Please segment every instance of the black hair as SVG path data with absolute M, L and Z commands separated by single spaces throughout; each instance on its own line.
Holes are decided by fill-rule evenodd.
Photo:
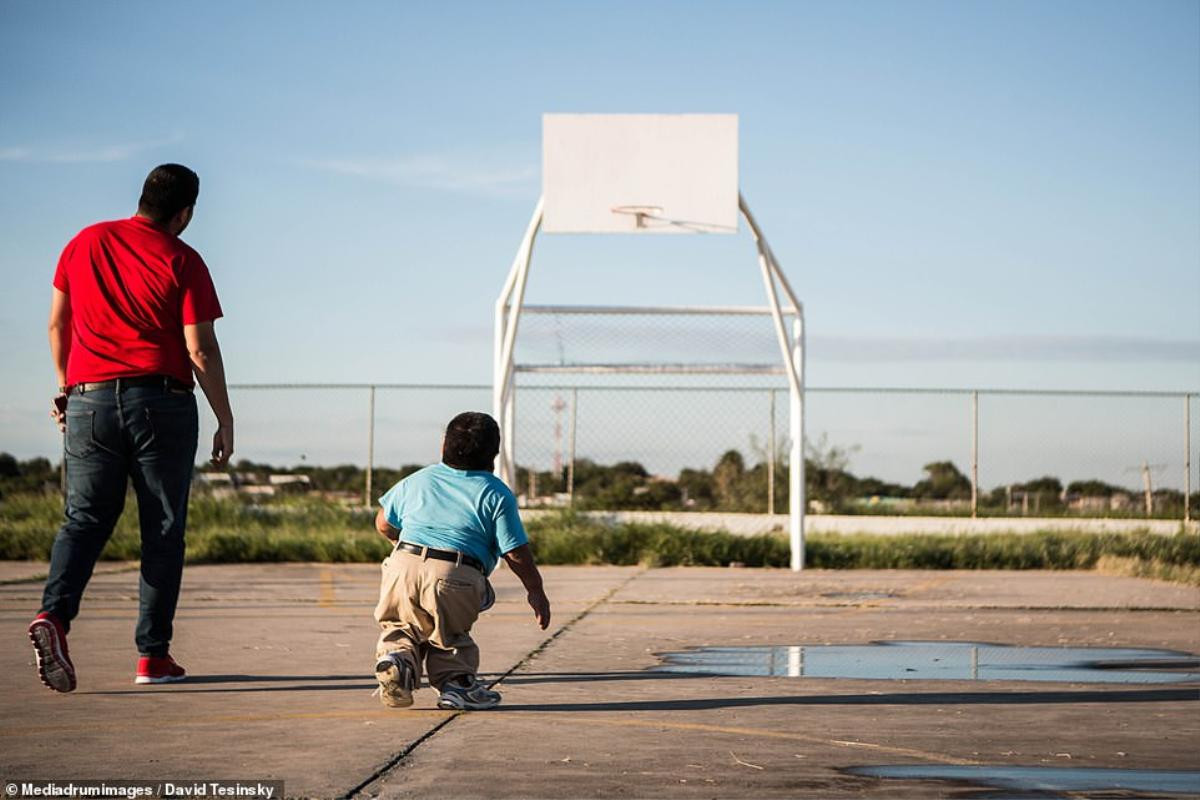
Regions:
M 199 190 L 199 179 L 195 172 L 182 165 L 176 164 L 164 164 L 154 168 L 146 178 L 139 201 L 138 209 L 139 213 L 161 224 L 166 222 L 182 210 L 195 204 Z
M 442 461 L 448 466 L 459 469 L 492 471 L 494 464 L 494 460 L 499 451 L 500 433 L 496 422 L 489 414 L 478 412 L 465 412 L 457 415 L 447 425 L 443 444 Z

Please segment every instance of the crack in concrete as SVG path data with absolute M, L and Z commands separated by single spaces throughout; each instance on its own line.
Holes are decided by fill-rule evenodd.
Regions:
M 646 573 L 650 568 L 643 568 L 611 589 L 573 617 L 501 675 L 490 683 L 488 687 L 494 687 L 523 667 L 550 647 L 555 641 L 599 607 L 607 602 L 634 580 Z M 338 800 L 349 800 L 362 794 L 368 787 L 382 780 L 402 764 L 405 759 L 419 747 L 439 733 L 466 711 L 455 711 L 420 737 L 408 745 L 369 776 L 341 796 Z

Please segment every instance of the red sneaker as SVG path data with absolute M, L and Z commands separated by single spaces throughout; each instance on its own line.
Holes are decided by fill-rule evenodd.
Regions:
M 163 657 L 141 656 L 138 662 L 135 684 L 156 684 L 183 681 L 186 677 L 186 670 L 175 662 L 172 656 L 168 655 Z
M 65 693 L 73 691 L 76 687 L 76 677 L 74 668 L 69 656 L 65 631 L 59 619 L 46 611 L 38 614 L 28 627 L 28 635 L 33 644 L 36 656 L 38 673 L 43 684 L 52 690 Z

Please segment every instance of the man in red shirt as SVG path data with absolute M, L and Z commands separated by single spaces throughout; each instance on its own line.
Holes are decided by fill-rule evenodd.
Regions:
M 67 486 L 64 520 L 55 540 L 41 610 L 29 627 L 42 683 L 55 691 L 70 692 L 77 685 L 65 638 L 95 564 L 122 511 L 130 478 L 136 492 L 142 541 L 139 617 L 135 639 L 139 654 L 135 683 L 159 683 L 183 680 L 186 672 L 168 654 L 184 559 L 185 522 L 198 435 L 198 420 L 193 377 L 203 390 L 219 424 L 213 440 L 212 463 L 223 467 L 233 451 L 233 423 L 221 354 L 212 322 L 223 315 L 208 269 L 198 253 L 178 238 L 191 220 L 200 185 L 196 174 L 182 165 L 168 164 L 154 168 L 146 179 L 135 217 L 85 227 L 63 250 L 54 278 L 49 328 L 50 346 L 60 388 L 51 413 L 63 431 Z

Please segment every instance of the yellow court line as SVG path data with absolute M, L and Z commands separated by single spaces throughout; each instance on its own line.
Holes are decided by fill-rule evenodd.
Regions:
M 849 748 L 862 748 L 894 755 L 901 755 L 938 763 L 963 766 L 980 765 L 980 761 L 962 758 L 909 748 L 897 747 L 873 743 L 828 739 L 796 733 L 753 728 L 714 725 L 701 723 L 679 723 L 618 719 L 589 718 L 577 716 L 571 722 L 597 725 L 704 732 L 778 739 Z
M 318 604 L 319 607 L 326 608 L 333 606 L 335 602 L 335 593 L 333 572 L 329 569 L 322 569 L 320 576 L 320 584 Z

